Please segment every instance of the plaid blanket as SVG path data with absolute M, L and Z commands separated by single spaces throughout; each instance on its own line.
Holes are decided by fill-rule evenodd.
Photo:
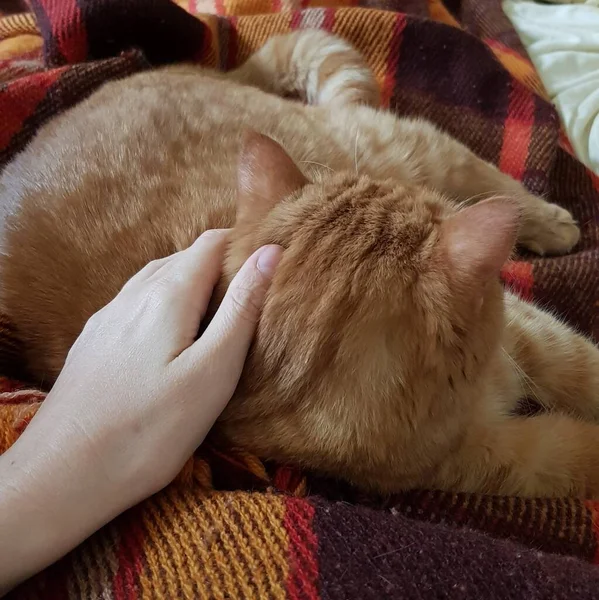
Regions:
M 249 454 L 206 442 L 170 487 L 115 520 L 54 566 L 14 591 L 14 598 L 294 598 L 542 598 L 597 598 L 599 577 L 599 502 L 569 500 L 537 500 L 417 491 L 383 499 L 364 496 L 338 482 L 324 481 L 284 466 L 265 464 Z M 24 146 L 42 123 L 90 94 L 100 83 L 163 63 L 187 59 L 224 70 L 237 65 L 271 35 L 303 27 L 319 27 L 347 37 L 366 56 L 382 87 L 384 104 L 401 114 L 427 117 L 535 191 L 571 209 L 582 225 L 583 241 L 572 256 L 540 259 L 525 256 L 504 271 L 504 281 L 525 297 L 549 307 L 584 332 L 598 339 L 599 278 L 597 274 L 599 182 L 576 161 L 536 74 L 497 0 L 335 0 L 258 0 L 136 0 L 31 0 L 31 12 L 0 18 L 0 167 Z M 6 377 L 0 379 L 0 452 L 14 442 L 43 400 L 43 394 Z M 0 369 L 6 374 L 18 372 L 18 343 L 7 320 L 0 318 Z

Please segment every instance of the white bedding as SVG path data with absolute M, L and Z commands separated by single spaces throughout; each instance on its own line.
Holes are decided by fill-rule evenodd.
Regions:
M 526 0 L 506 0 L 502 6 L 516 29 L 561 117 L 568 136 L 578 157 L 595 172 L 599 175 L 599 0 L 587 0 L 583 2 L 545 5 Z

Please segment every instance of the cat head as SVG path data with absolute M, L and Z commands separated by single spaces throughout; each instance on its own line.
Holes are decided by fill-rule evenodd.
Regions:
M 345 436 L 357 440 L 387 427 L 416 427 L 420 419 L 434 419 L 436 414 L 447 410 L 453 393 L 469 385 L 497 346 L 502 324 L 502 294 L 498 276 L 513 247 L 518 225 L 518 208 L 504 199 L 488 200 L 460 210 L 436 192 L 422 186 L 377 181 L 348 174 L 336 174 L 319 183 L 310 183 L 278 143 L 262 135 L 250 134 L 241 155 L 238 172 L 238 218 L 225 269 L 227 283 L 252 251 L 265 244 L 279 244 L 285 249 L 268 294 L 255 339 L 234 406 L 224 417 L 231 423 L 253 423 L 268 429 L 269 445 L 279 435 L 288 437 L 281 446 L 293 453 L 290 437 L 302 428 L 320 428 L 331 449 L 337 447 Z M 263 454 L 266 449 L 247 437 L 241 440 Z

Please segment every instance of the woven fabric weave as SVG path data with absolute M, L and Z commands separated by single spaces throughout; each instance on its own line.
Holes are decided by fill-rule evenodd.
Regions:
M 14 598 L 294 598 L 578 598 L 596 598 L 599 587 L 599 503 L 592 501 L 502 498 L 421 490 L 384 499 L 365 497 L 338 482 L 323 481 L 286 467 L 264 464 L 252 455 L 206 443 L 170 487 L 115 520 L 58 563 L 13 592 Z M 305 27 L 320 28 L 347 37 L 366 57 L 382 87 L 384 105 L 401 114 L 425 116 L 535 191 L 570 209 L 582 225 L 582 242 L 571 256 L 555 258 L 522 257 L 504 269 L 504 281 L 526 298 L 547 306 L 594 339 L 599 339 L 599 278 L 597 274 L 599 183 L 574 157 L 535 72 L 497 0 L 217 0 L 38 0 L 31 0 L 32 12 L 0 17 L 0 167 L 26 145 L 40 125 L 93 92 L 102 83 L 160 64 L 187 59 L 224 70 L 236 66 L 273 34 Z M 8 378 L 0 378 L 0 453 L 15 442 L 45 396 Z M 18 342 L 8 322 L 0 317 L 0 372 L 18 373 Z

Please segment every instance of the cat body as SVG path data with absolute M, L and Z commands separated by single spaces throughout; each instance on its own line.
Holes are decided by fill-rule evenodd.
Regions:
M 23 342 L 25 361 L 32 379 L 40 385 L 54 382 L 70 348 L 88 318 L 116 295 L 126 280 L 148 262 L 184 248 L 208 228 L 235 227 L 215 305 L 246 256 L 265 243 L 280 243 L 286 250 L 272 284 L 239 388 L 217 427 L 233 441 L 266 458 L 293 462 L 383 493 L 424 486 L 453 490 L 535 495 L 599 495 L 599 395 L 599 350 L 547 314 L 502 290 L 497 275 L 517 242 L 539 253 L 567 253 L 578 241 L 579 231 L 568 212 L 528 193 L 522 186 L 425 121 L 400 119 L 377 108 L 377 85 L 359 55 L 343 41 L 322 32 L 306 31 L 275 38 L 238 70 L 226 75 L 185 65 L 166 68 L 107 84 L 79 105 L 50 122 L 0 176 L 0 203 L 4 211 L 0 302 Z M 511 414 L 524 396 L 534 396 L 550 413 L 527 418 Z M 308 105 L 282 97 L 298 93 Z

